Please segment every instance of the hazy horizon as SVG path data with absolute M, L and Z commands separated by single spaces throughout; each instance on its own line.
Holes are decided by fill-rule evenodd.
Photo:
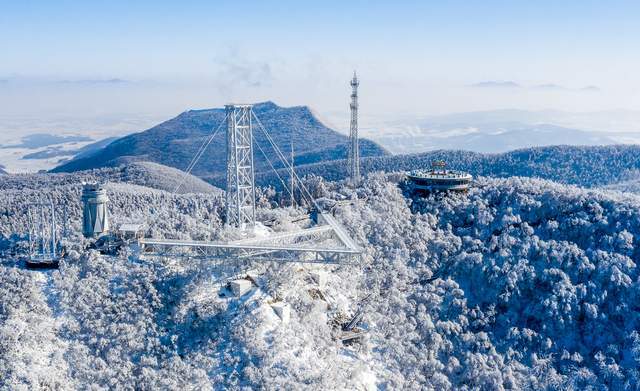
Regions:
M 635 40 L 640 34 L 640 25 L 635 20 L 640 4 L 629 1 L 597 2 L 571 1 L 559 3 L 553 1 L 504 3 L 496 0 L 473 5 L 462 1 L 446 2 L 324 2 L 320 5 L 289 1 L 244 3 L 191 1 L 179 4 L 144 1 L 133 4 L 118 0 L 103 5 L 71 1 L 56 5 L 41 1 L 6 4 L 0 16 L 0 49 L 9 54 L 0 64 L 0 144 L 13 145 L 24 136 L 37 133 L 86 135 L 98 139 L 142 131 L 187 110 L 221 107 L 226 103 L 272 101 L 282 106 L 309 106 L 325 124 L 346 134 L 349 124 L 349 80 L 356 69 L 360 80 L 360 134 L 378 141 L 392 140 L 397 151 L 417 133 L 431 138 L 443 129 L 430 129 L 427 118 L 444 114 L 511 109 L 530 111 L 555 110 L 574 114 L 540 117 L 543 123 L 604 132 L 640 132 L 640 75 L 636 70 L 640 59 Z M 21 151 L 4 152 L 0 164 L 22 167 Z M 622 142 L 636 142 L 624 136 Z
M 143 1 L 132 5 L 122 0 L 99 5 L 73 1 L 60 4 L 37 2 L 6 4 L 0 18 L 0 46 L 8 55 L 0 65 L 0 117 L 60 117 L 143 116 L 168 118 L 187 109 L 219 107 L 230 101 L 274 101 L 284 106 L 308 105 L 327 119 L 348 111 L 348 81 L 355 68 L 361 77 L 361 102 L 364 125 L 367 117 L 388 118 L 510 108 L 533 110 L 549 109 L 582 112 L 624 109 L 640 110 L 640 75 L 636 71 L 640 54 L 635 49 L 640 27 L 634 20 L 640 5 L 632 1 L 596 2 L 484 2 L 480 4 L 405 1 L 392 4 L 381 2 L 326 2 L 319 6 L 286 1 L 236 4 L 232 2 L 190 2 L 178 5 Z

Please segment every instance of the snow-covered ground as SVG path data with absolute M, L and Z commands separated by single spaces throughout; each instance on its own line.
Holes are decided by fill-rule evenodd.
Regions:
M 640 385 L 639 274 L 636 264 L 640 251 L 634 244 L 640 233 L 640 198 L 627 194 L 580 188 L 527 178 L 480 178 L 468 194 L 438 195 L 423 199 L 408 197 L 397 175 L 371 174 L 357 194 L 367 201 L 344 204 L 335 209 L 336 217 L 365 250 L 360 265 L 325 266 L 258 264 L 246 268 L 254 282 L 243 297 L 231 297 L 215 277 L 221 270 L 208 263 L 171 260 L 167 263 L 141 262 L 125 254 L 111 258 L 84 249 L 79 233 L 79 191 L 63 186 L 54 192 L 56 203 L 72 205 L 73 249 L 59 270 L 47 276 L 15 266 L 13 258 L 4 260 L 0 269 L 0 325 L 0 342 L 0 377 L 8 387 L 194 389 L 372 389 L 635 389 Z M 109 189 L 113 219 L 147 216 L 154 236 L 206 239 L 231 234 L 221 228 L 222 198 L 220 194 L 171 195 L 163 191 L 117 183 Z M 37 190 L 0 190 L 0 247 L 17 240 L 9 234 L 24 231 L 24 202 L 37 196 Z M 338 328 L 370 293 L 361 327 L 369 331 L 362 341 L 347 346 L 335 339 Z M 316 177 L 313 192 L 330 199 L 353 199 L 353 191 L 339 183 L 319 183 Z M 270 210 L 274 192 L 260 192 L 260 216 L 285 216 L 294 211 Z M 291 306 L 291 319 L 284 323 L 273 310 L 273 302 L 285 302 Z M 318 284 L 311 274 L 321 268 L 327 280 Z M 30 365 L 51 370 L 26 372 Z

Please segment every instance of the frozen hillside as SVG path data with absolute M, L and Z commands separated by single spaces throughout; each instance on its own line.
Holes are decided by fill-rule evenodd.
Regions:
M 253 265 L 230 272 L 243 274 L 250 269 L 254 283 L 248 293 L 239 298 L 220 295 L 226 291 L 212 277 L 221 271 L 202 261 L 141 262 L 125 253 L 113 258 L 81 249 L 79 239 L 59 270 L 43 274 L 24 270 L 7 257 L 0 268 L 0 378 L 8 388 L 60 387 L 241 389 L 246 387 L 273 389 L 552 389 L 635 389 L 640 386 L 639 275 L 635 262 L 640 254 L 634 245 L 640 233 L 640 198 L 615 192 L 595 191 L 527 178 L 481 179 L 468 194 L 408 199 L 396 174 L 373 174 L 357 192 L 361 201 L 337 207 L 334 214 L 366 251 L 361 264 L 349 266 Z M 117 182 L 109 187 L 113 216 L 147 217 L 153 236 L 205 239 L 233 233 L 221 228 L 222 197 L 214 194 L 178 195 Z M 8 232 L 24 226 L 24 201 L 36 196 L 34 190 L 0 190 L 0 225 L 5 244 Z M 347 346 L 334 339 L 337 330 L 333 327 L 354 313 L 360 300 L 372 293 L 361 327 L 369 330 L 364 341 Z M 329 198 L 352 197 L 352 190 L 314 178 L 313 193 Z M 282 219 L 293 210 L 270 210 L 272 192 L 260 192 L 260 215 Z M 77 208 L 78 191 L 56 191 L 55 202 Z M 280 300 L 291 305 L 290 321 L 282 322 L 269 305 Z M 317 268 L 327 272 L 327 281 L 318 283 L 309 276 Z M 75 230 L 79 229 L 79 209 L 69 217 Z
M 220 193 L 221 190 L 191 175 L 187 175 L 182 171 L 155 163 L 149 162 L 128 162 L 113 168 L 106 168 L 84 171 L 71 174 L 67 173 L 51 174 L 18 174 L 4 176 L 0 184 L 0 190 L 12 189 L 16 190 L 25 189 L 43 189 L 66 185 L 79 185 L 84 181 L 121 182 L 129 183 L 172 192 L 180 185 L 177 193 Z
M 505 177 L 520 176 L 546 179 L 565 184 L 571 184 L 587 187 L 595 187 L 615 183 L 635 177 L 640 169 L 640 146 L 634 145 L 588 146 L 573 146 L 562 145 L 558 146 L 529 148 L 498 154 L 483 154 L 474 152 L 455 150 L 442 150 L 418 154 L 375 157 L 361 159 L 361 170 L 365 172 L 409 170 L 429 167 L 434 160 L 445 160 L 450 167 L 467 171 L 477 176 Z M 335 161 L 296 167 L 299 173 L 319 175 L 329 180 L 343 179 L 346 173 L 346 161 Z M 276 183 L 275 175 L 268 173 L 258 178 L 265 183 Z
M 223 195 L 220 191 L 205 193 L 175 194 L 142 186 L 118 182 L 105 184 L 110 200 L 109 208 L 111 224 L 116 227 L 119 223 L 145 222 L 150 225 L 150 236 L 165 236 L 179 230 L 183 223 L 200 232 L 210 232 L 208 223 L 203 220 L 218 221 L 219 209 Z M 7 246 L 11 240 L 25 239 L 28 231 L 27 204 L 42 201 L 44 196 L 51 196 L 60 215 L 65 208 L 68 216 L 68 228 L 72 235 L 71 241 L 81 241 L 81 225 L 82 211 L 81 198 L 82 186 L 79 182 L 42 189 L 31 188 L 19 190 L 12 189 L 0 191 L 0 250 Z M 211 237 L 207 234 L 201 238 Z M 196 235 L 195 230 L 191 235 Z

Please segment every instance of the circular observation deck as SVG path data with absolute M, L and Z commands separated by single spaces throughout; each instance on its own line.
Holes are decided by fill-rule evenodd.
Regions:
M 407 173 L 407 177 L 414 191 L 424 192 L 445 191 L 466 191 L 469 187 L 473 177 L 468 173 L 456 170 L 452 170 L 446 169 L 444 162 L 433 162 L 431 170 L 414 170 Z

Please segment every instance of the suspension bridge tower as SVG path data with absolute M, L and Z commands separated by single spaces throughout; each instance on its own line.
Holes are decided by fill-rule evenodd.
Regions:
M 255 185 L 253 153 L 252 112 L 252 105 L 226 105 L 227 127 L 227 171 L 226 194 L 226 223 L 239 228 L 252 228 L 255 224 Z
M 350 108 L 351 117 L 350 122 L 349 150 L 348 153 L 348 164 L 349 176 L 351 183 L 355 186 L 359 185 L 360 181 L 360 160 L 358 134 L 358 90 L 359 82 L 355 70 L 354 73 L 353 78 L 350 83 L 352 90 Z

